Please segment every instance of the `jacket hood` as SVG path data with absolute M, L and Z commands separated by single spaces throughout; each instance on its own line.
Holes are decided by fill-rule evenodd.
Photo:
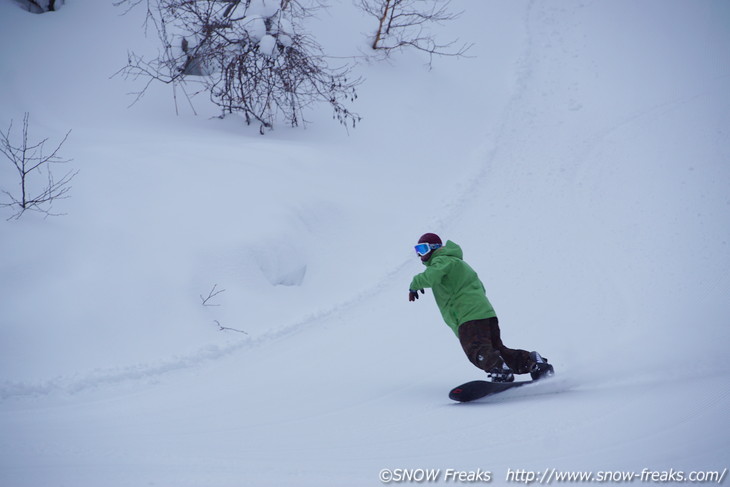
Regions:
M 432 256 L 424 263 L 427 266 L 431 265 L 432 262 L 440 257 L 454 257 L 463 260 L 463 252 L 460 246 L 452 241 L 451 240 L 447 240 L 446 244 L 440 248 L 434 251 Z

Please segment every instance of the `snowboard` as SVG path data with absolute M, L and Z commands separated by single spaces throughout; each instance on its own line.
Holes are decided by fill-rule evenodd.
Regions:
M 536 382 L 535 380 L 531 380 L 510 382 L 491 382 L 483 380 L 474 380 L 461 385 L 452 389 L 449 394 L 449 398 L 458 402 L 467 402 L 482 398 L 491 395 L 503 392 L 507 390 Z

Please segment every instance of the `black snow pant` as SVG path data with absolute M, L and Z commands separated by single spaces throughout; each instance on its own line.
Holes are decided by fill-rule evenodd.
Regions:
M 516 374 L 524 374 L 529 372 L 534 364 L 534 361 L 530 359 L 529 352 L 524 350 L 507 348 L 502 342 L 497 317 L 470 321 L 460 325 L 458 332 L 460 343 L 470 362 L 478 368 L 488 372 L 495 368 L 501 368 L 504 362 Z

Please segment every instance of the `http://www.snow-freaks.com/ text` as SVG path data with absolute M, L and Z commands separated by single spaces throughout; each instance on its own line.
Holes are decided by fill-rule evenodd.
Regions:
M 508 468 L 501 480 L 507 483 L 547 485 L 565 483 L 655 483 L 720 484 L 725 480 L 728 469 L 687 471 L 670 469 L 666 470 L 656 470 L 645 468 L 640 471 L 618 470 L 590 471 L 565 471 L 554 468 L 547 468 L 541 471 Z M 492 471 L 484 469 L 469 470 L 422 468 L 386 468 L 379 471 L 379 479 L 382 484 L 401 483 L 424 483 L 467 484 L 490 483 L 498 479 Z

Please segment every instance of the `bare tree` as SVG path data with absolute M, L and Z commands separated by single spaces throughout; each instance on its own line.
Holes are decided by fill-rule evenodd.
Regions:
M 456 19 L 460 14 L 454 14 L 449 11 L 450 0 L 358 0 L 358 6 L 364 11 L 377 19 L 378 25 L 371 46 L 373 50 L 383 52 L 387 56 L 392 51 L 407 48 L 414 48 L 429 54 L 429 67 L 434 55 L 443 56 L 464 56 L 472 44 L 459 44 L 458 39 L 444 43 L 437 41 L 435 36 L 431 31 L 432 25 Z
M 69 170 L 60 179 L 55 176 L 51 168 L 52 165 L 70 162 L 70 160 L 61 158 L 58 154 L 59 150 L 66 141 L 71 131 L 67 132 L 59 144 L 48 153 L 44 151 L 47 138 L 35 143 L 28 143 L 28 126 L 29 114 L 25 113 L 24 118 L 21 138 L 19 142 L 12 142 L 13 121 L 11 121 L 7 132 L 0 131 L 0 151 L 14 167 L 18 176 L 18 190 L 14 193 L 4 189 L 0 190 L 7 198 L 5 202 L 0 202 L 0 207 L 11 207 L 15 212 L 9 219 L 19 219 L 26 210 L 38 211 L 50 215 L 51 206 L 55 200 L 66 198 L 71 188 L 70 183 L 79 171 Z
M 309 17 L 314 9 L 298 0 L 147 0 L 147 24 L 156 30 L 163 48 L 158 57 L 148 60 L 133 53 L 129 54 L 128 65 L 120 71 L 128 77 L 146 79 L 146 84 L 137 94 L 136 102 L 153 82 L 162 82 L 181 89 L 188 97 L 200 91 L 207 91 L 212 101 L 225 113 L 242 113 L 247 123 L 259 123 L 261 134 L 264 128 L 271 128 L 279 117 L 294 127 L 304 123 L 304 109 L 320 102 L 331 104 L 333 117 L 341 123 L 354 126 L 360 117 L 348 109 L 346 103 L 354 101 L 359 80 L 350 79 L 350 67 L 331 68 L 319 45 L 302 28 L 303 19 Z M 143 0 L 121 0 L 117 4 L 138 5 Z M 200 89 L 190 94 L 191 81 L 199 83 Z

